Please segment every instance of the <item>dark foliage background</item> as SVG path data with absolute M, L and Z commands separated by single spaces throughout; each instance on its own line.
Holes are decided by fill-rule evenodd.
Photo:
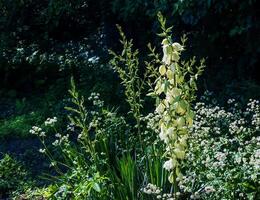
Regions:
M 150 41 L 156 41 L 156 34 L 158 30 L 158 24 L 156 20 L 156 13 L 161 10 L 167 18 L 169 23 L 174 25 L 174 33 L 177 38 L 185 32 L 189 38 L 189 51 L 200 57 L 207 57 L 207 70 L 204 78 L 207 89 L 222 89 L 228 84 L 235 81 L 240 84 L 243 79 L 258 82 L 257 66 L 260 47 L 259 34 L 259 20 L 257 16 L 258 8 L 255 0 L 247 0 L 243 1 L 235 0 L 157 0 L 114 0 L 110 1 L 102 0 L 97 1 L 89 0 L 16 0 L 12 1 L 6 0 L 0 0 L 0 36 L 1 42 L 0 47 L 1 51 L 0 60 L 1 88 L 22 92 L 30 92 L 40 87 L 44 88 L 65 74 L 70 75 L 72 66 L 66 68 L 62 75 L 59 71 L 59 62 L 44 62 L 38 58 L 30 62 L 26 58 L 35 52 L 47 56 L 54 53 L 64 54 L 66 48 L 70 50 L 70 46 L 65 46 L 69 41 L 78 42 L 88 37 L 88 44 L 92 44 L 92 49 L 104 59 L 107 53 L 104 45 L 110 48 L 116 48 L 118 35 L 114 27 L 116 23 L 120 23 L 136 43 L 136 47 L 146 50 L 146 44 Z M 105 36 L 102 46 L 95 44 L 96 36 L 100 28 Z M 24 48 L 24 52 L 19 54 L 16 48 Z
M 73 76 L 83 95 L 87 96 L 93 91 L 100 93 L 107 104 L 113 107 L 120 107 L 120 112 L 126 110 L 127 105 L 123 99 L 124 91 L 117 76 L 109 65 L 108 49 L 121 50 L 118 39 L 119 35 L 115 25 L 120 24 L 128 37 L 133 39 L 135 47 L 140 49 L 141 61 L 147 54 L 147 43 L 150 42 L 160 48 L 160 41 L 156 34 L 160 31 L 156 15 L 160 11 L 166 16 L 169 25 L 174 25 L 174 36 L 178 41 L 183 34 L 187 34 L 188 38 L 187 49 L 184 56 L 195 55 L 200 58 L 206 58 L 207 68 L 199 84 L 200 91 L 208 90 L 215 91 L 218 95 L 219 100 L 229 97 L 245 99 L 260 97 L 260 89 L 258 75 L 259 54 L 260 48 L 258 8 L 256 0 L 241 1 L 237 0 L 119 0 L 95 0 L 0 0 L 0 112 L 0 137 L 27 135 L 29 127 L 49 116 L 53 113 L 64 115 L 63 107 L 66 101 L 70 77 Z

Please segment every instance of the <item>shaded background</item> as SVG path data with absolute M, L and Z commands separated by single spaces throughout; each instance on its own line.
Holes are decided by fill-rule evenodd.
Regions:
M 117 49 L 118 37 L 114 24 L 122 25 L 128 36 L 134 39 L 136 47 L 146 52 L 146 44 L 150 41 L 155 44 L 159 42 L 156 34 L 159 30 L 155 15 L 159 10 L 167 17 L 169 25 L 174 25 L 174 36 L 178 39 L 185 32 L 189 37 L 187 55 L 194 55 L 207 58 L 207 68 L 204 77 L 204 86 L 211 90 L 223 90 L 229 84 L 235 84 L 235 87 L 240 87 L 243 81 L 250 81 L 252 88 L 259 84 L 257 69 L 260 45 L 259 36 L 259 20 L 257 16 L 258 8 L 255 0 L 242 1 L 236 0 L 168 0 L 153 1 L 149 0 L 101 0 L 97 1 L 91 0 L 16 0 L 12 1 L 6 0 L 0 0 L 0 37 L 1 41 L 0 48 L 0 81 L 1 89 L 8 91 L 14 96 L 24 96 L 26 92 L 33 93 L 43 89 L 57 81 L 58 78 L 71 74 L 71 70 L 77 71 L 81 66 L 69 63 L 64 64 L 58 60 L 60 56 L 75 48 L 75 53 L 69 52 L 72 61 L 80 52 L 76 44 L 80 42 L 90 46 L 91 50 L 106 62 L 107 56 L 107 47 Z M 62 64 L 65 69 L 60 70 Z M 98 37 L 101 43 L 97 44 Z
M 160 31 L 156 15 L 160 10 L 166 18 L 169 26 L 174 25 L 173 31 L 174 38 L 178 41 L 184 33 L 188 35 L 187 50 L 182 57 L 187 58 L 194 55 L 200 58 L 206 58 L 206 69 L 204 75 L 200 78 L 198 95 L 207 90 L 214 91 L 219 102 L 228 98 L 238 98 L 242 101 L 252 98 L 260 99 L 260 83 L 258 71 L 260 45 L 259 24 L 257 0 L 129 0 L 0 0 L 0 152 L 14 155 L 28 166 L 33 173 L 39 174 L 39 166 L 43 168 L 47 166 L 41 165 L 43 157 L 37 151 L 40 146 L 39 142 L 28 132 L 32 126 L 42 124 L 47 117 L 57 116 L 62 126 L 66 116 L 64 106 L 68 104 L 69 77 L 74 76 L 77 85 L 86 97 L 93 91 L 99 92 L 109 107 L 120 107 L 119 112 L 128 111 L 127 105 L 124 100 L 124 91 L 117 76 L 108 64 L 109 59 L 108 50 L 110 48 L 120 53 L 119 36 L 115 24 L 121 24 L 128 38 L 133 38 L 135 48 L 140 48 L 140 60 L 146 59 L 147 51 L 146 45 L 149 41 L 160 49 L 160 38 L 155 34 Z M 34 164 L 32 161 L 32 157 L 37 158 Z M 144 66 L 140 65 L 141 71 L 144 70 Z
M 160 31 L 156 16 L 159 10 L 168 20 L 168 25 L 174 25 L 173 32 L 174 38 L 178 41 L 184 33 L 188 35 L 187 50 L 182 57 L 188 58 L 194 55 L 199 58 L 206 58 L 207 67 L 204 74 L 200 80 L 198 96 L 203 91 L 207 90 L 214 91 L 217 95 L 219 100 L 232 97 L 241 99 L 260 98 L 260 89 L 258 75 L 259 54 L 260 46 L 258 8 L 255 0 L 241 1 L 235 0 L 112 0 L 14 0 L 0 0 L 0 131 L 0 137 L 27 135 L 29 128 L 37 122 L 42 122 L 46 116 L 64 114 L 63 108 L 66 102 L 70 76 L 74 76 L 77 84 L 85 96 L 89 95 L 93 91 L 99 92 L 108 105 L 121 108 L 122 112 L 127 105 L 123 100 L 123 88 L 119 85 L 120 81 L 109 65 L 108 48 L 119 52 L 121 48 L 119 44 L 119 37 L 115 24 L 121 24 L 128 38 L 133 38 L 135 48 L 140 48 L 140 60 L 146 59 L 147 51 L 147 43 L 150 42 L 160 48 L 160 38 L 155 34 Z M 145 68 L 141 65 L 141 71 Z

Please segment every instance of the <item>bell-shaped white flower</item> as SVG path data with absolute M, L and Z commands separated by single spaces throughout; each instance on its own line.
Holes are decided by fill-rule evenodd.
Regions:
M 171 60 L 177 62 L 179 61 L 180 57 L 179 53 L 177 51 L 173 51 L 171 54 Z
M 166 73 L 166 69 L 165 65 L 161 65 L 159 68 L 159 71 L 162 76 Z
M 167 134 L 167 130 L 166 132 L 164 125 L 161 125 L 161 130 L 159 135 L 160 139 L 166 143 L 168 143 L 169 139 Z
M 161 103 L 157 106 L 156 111 L 157 113 L 162 114 L 164 112 L 165 108 L 164 104 L 162 103 Z
M 171 171 L 176 165 L 176 160 L 175 160 L 171 158 L 172 159 L 170 159 L 164 163 L 163 168 L 164 168 L 168 171 Z
M 185 155 L 185 151 L 178 148 L 176 148 L 175 147 L 174 152 L 177 158 L 182 160 L 183 158 L 184 160 Z
M 184 49 L 182 45 L 176 42 L 175 41 L 172 45 L 172 46 L 174 50 L 180 52 L 178 51 L 183 51 Z
M 169 45 L 163 45 L 163 57 L 162 61 L 166 64 L 169 65 L 171 64 L 172 56 L 172 47 Z

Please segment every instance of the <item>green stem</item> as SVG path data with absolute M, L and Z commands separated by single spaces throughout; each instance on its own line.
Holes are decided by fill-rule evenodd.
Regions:
M 44 139 L 39 138 L 44 147 L 46 151 L 45 155 L 47 155 L 47 156 L 51 162 L 56 162 L 54 158 L 53 159 L 51 152 L 50 154 L 49 150 L 46 145 Z M 62 175 L 63 175 L 62 171 L 60 170 L 58 166 L 54 165 L 53 167 L 55 168 L 56 172 Z
M 144 148 L 143 143 L 141 135 L 141 123 L 140 119 L 141 117 L 140 111 L 141 105 L 141 92 L 140 79 L 138 82 L 139 87 L 138 85 L 138 91 L 139 89 L 138 94 L 139 94 L 137 98 L 138 100 L 137 107 L 138 105 L 137 110 L 137 119 L 136 117 L 137 125 L 137 131 L 139 139 L 139 142 L 141 146 L 141 149 L 143 152 Z
M 177 200 L 177 194 L 176 196 L 177 193 L 177 188 L 178 190 L 177 185 L 177 181 L 176 180 L 177 178 L 176 173 L 174 173 L 173 178 L 173 182 L 174 192 L 174 196 L 175 200 Z

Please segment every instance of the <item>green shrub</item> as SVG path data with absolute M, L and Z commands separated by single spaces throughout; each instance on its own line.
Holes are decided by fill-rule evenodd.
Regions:
M 32 112 L 28 114 L 24 114 L 16 116 L 11 117 L 0 121 L 0 139 L 7 138 L 18 137 L 20 138 L 27 137 L 29 136 L 28 131 L 31 127 L 33 125 L 42 121 L 43 119 L 42 113 L 38 112 Z
M 90 111 L 86 110 L 84 98 L 77 92 L 73 80 L 72 83 L 72 89 L 69 91 L 71 96 L 71 105 L 66 107 L 67 111 L 69 111 L 68 117 L 70 121 L 65 131 L 55 126 L 58 120 L 56 117 L 47 119 L 42 128 L 35 126 L 34 125 L 30 131 L 30 133 L 38 136 L 44 147 L 38 151 L 45 154 L 50 161 L 50 166 L 56 170 L 57 176 L 55 177 L 49 177 L 53 180 L 54 184 L 45 189 L 48 191 L 45 195 L 47 199 L 55 199 L 59 198 L 64 199 L 107 199 L 110 191 L 107 190 L 108 184 L 107 170 L 109 162 L 109 145 L 110 145 L 106 129 L 110 131 L 114 130 L 113 125 L 116 125 L 116 118 L 113 113 L 110 112 L 103 107 L 103 102 L 99 98 L 99 94 L 94 93 L 89 97 L 89 101 L 92 102 L 92 107 Z M 55 151 L 59 151 L 60 155 L 60 159 L 54 158 L 52 148 L 48 148 L 46 140 L 47 135 L 45 132 L 53 130 L 55 136 L 55 140 L 52 144 Z M 63 132 L 65 134 L 59 134 Z
M 29 174 L 28 174 L 23 166 L 8 154 L 5 154 L 1 160 L 0 161 L 0 198 L 3 197 L 3 198 L 10 194 L 12 191 L 17 190 L 25 184 L 25 182 L 29 182 Z

